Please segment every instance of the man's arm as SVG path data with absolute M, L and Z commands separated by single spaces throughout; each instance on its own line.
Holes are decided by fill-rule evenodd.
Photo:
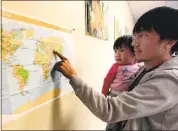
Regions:
M 90 87 L 78 77 L 76 72 L 66 57 L 55 51 L 54 50 L 54 54 L 61 58 L 62 61 L 56 63 L 55 66 L 56 70 L 60 71 L 64 76 L 70 79 L 70 83 L 74 89 L 76 94 L 81 101 L 98 117 L 102 120 L 108 122 L 115 122 L 142 117 L 149 116 L 169 109 L 173 107 L 177 104 L 178 98 L 177 93 L 178 95 L 178 90 L 177 85 L 178 81 L 177 70 L 175 71 L 171 70 L 167 71 L 158 71 L 151 76 L 140 85 L 139 85 L 129 92 L 125 92 L 121 93 L 116 97 L 109 98 L 105 98 L 102 94 L 96 91 Z
M 118 97 L 107 98 L 103 95 L 96 91 L 91 87 L 81 80 L 78 76 L 74 75 L 73 76 L 70 81 L 70 83 L 74 89 L 76 94 L 80 100 L 84 103 L 93 114 L 102 120 L 106 122 L 114 122 L 148 116 L 151 115 L 161 112 L 171 108 L 176 104 L 177 104 L 178 98 L 178 87 L 177 89 L 178 78 L 171 72 L 172 73 L 159 72 L 161 73 L 153 74 L 150 79 L 144 82 L 144 84 L 139 85 L 133 90 L 129 92 L 124 92 L 117 96 Z

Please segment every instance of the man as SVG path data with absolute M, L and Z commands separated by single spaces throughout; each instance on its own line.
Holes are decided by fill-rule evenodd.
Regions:
M 102 120 L 109 123 L 122 121 L 126 120 L 123 126 L 124 130 L 174 130 L 178 129 L 178 57 L 173 57 L 172 54 L 176 51 L 178 51 L 178 10 L 173 8 L 165 7 L 158 7 L 147 12 L 140 17 L 134 27 L 133 32 L 133 44 L 137 61 L 141 61 L 144 62 L 144 66 L 139 72 L 131 86 L 129 92 L 125 92 L 121 93 L 116 97 L 106 98 L 98 92 L 93 90 L 93 88 L 88 86 L 85 82 L 81 80 L 69 62 L 65 57 L 58 53 L 54 51 L 63 61 L 56 63 L 56 69 L 62 72 L 63 75 L 70 79 L 70 83 L 74 89 L 77 96 L 88 108 L 92 113 Z

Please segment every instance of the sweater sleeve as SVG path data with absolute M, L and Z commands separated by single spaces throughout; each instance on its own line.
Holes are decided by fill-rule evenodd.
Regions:
M 120 94 L 116 97 L 106 97 L 102 94 L 95 90 L 84 82 L 77 76 L 73 76 L 71 80 L 70 81 L 71 86 L 74 88 L 76 95 L 87 107 L 93 114 L 102 120 L 106 122 L 116 122 L 130 119 L 134 119 L 147 116 L 153 115 L 164 111 L 169 109 L 173 107 L 177 104 L 178 98 L 177 93 L 178 95 L 178 89 L 177 87 L 178 79 L 174 74 L 173 72 L 167 72 L 169 73 L 161 72 L 156 73 L 150 78 L 146 80 L 140 85 L 136 86 L 132 91 L 128 92 L 124 92 Z
M 104 79 L 102 89 L 102 94 L 104 94 L 106 96 L 109 90 L 111 83 L 112 83 L 117 72 L 118 67 L 118 63 L 116 63 L 112 65 L 107 74 L 105 78 Z

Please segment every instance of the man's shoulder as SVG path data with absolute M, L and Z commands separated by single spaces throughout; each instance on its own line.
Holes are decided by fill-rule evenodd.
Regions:
M 157 76 L 157 77 L 159 76 L 163 78 L 164 76 L 164 78 L 167 77 L 177 77 L 178 79 L 178 57 L 174 57 L 176 58 L 173 58 L 165 62 L 159 66 L 149 72 L 146 73 L 147 78 L 148 77 L 152 77 Z M 140 72 L 142 72 L 143 71 L 145 67 L 143 66 L 142 66 L 139 71 Z
M 174 69 L 172 71 L 174 75 L 178 78 L 178 70 Z
M 158 69 L 161 70 L 178 70 L 178 56 L 177 56 L 175 57 L 174 57 L 166 61 L 162 64 L 160 65 Z
M 173 69 L 169 70 L 171 69 L 164 69 L 160 70 L 156 69 L 152 71 L 148 73 L 147 73 L 143 79 L 143 82 L 149 81 L 154 80 L 152 81 L 156 80 L 160 82 L 160 84 L 163 83 L 161 84 L 166 84 L 165 81 L 166 80 L 174 81 L 174 82 L 178 83 L 178 70 Z

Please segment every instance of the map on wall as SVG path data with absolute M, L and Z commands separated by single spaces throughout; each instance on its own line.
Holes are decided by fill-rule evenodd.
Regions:
M 54 99 L 62 93 L 69 92 L 73 91 L 69 84 L 68 80 L 64 77 L 61 73 L 54 70 L 54 65 L 57 60 L 54 58 L 53 49 L 61 53 L 68 58 L 71 63 L 74 64 L 73 51 L 73 43 L 71 31 L 62 27 L 57 26 L 21 15 L 7 11 L 3 10 L 2 13 L 2 36 L 1 43 L 2 51 L 1 49 L 2 59 L 2 94 L 1 98 L 2 106 L 2 114 L 17 114 L 32 108 L 38 106 L 46 101 Z

